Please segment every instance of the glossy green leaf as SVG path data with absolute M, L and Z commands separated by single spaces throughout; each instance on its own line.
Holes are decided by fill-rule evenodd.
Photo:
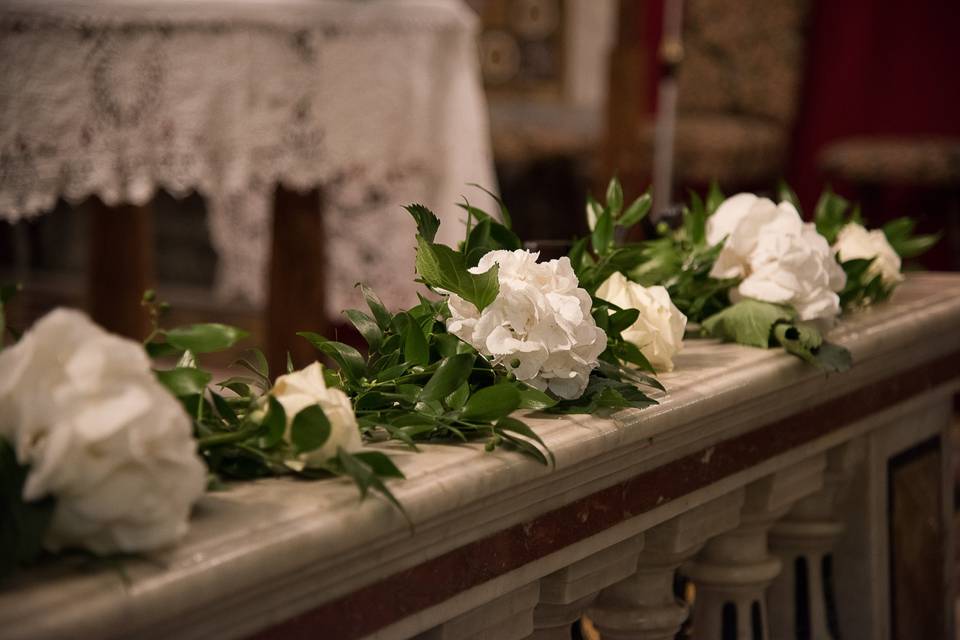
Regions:
M 725 199 L 725 197 L 716 180 L 712 180 L 710 184 L 705 203 L 705 211 L 707 218 L 713 215 Z
M 358 310 L 352 309 L 347 309 L 343 313 L 358 331 L 367 343 L 371 351 L 377 351 L 383 338 L 383 333 L 378 324 L 375 320 L 366 314 Z
M 358 459 L 368 466 L 375 474 L 381 477 L 400 478 L 404 478 L 404 475 L 388 456 L 379 451 L 371 451 L 356 452 L 352 454 L 354 458 Z
M 374 291 L 362 283 L 357 284 L 380 329 L 384 332 L 388 331 L 392 329 L 392 316 Z
M 307 339 L 314 347 L 334 360 L 339 366 L 340 370 L 347 379 L 356 382 L 363 378 L 366 373 L 366 363 L 363 357 L 355 348 L 340 342 L 331 341 L 320 335 L 312 332 L 298 332 L 297 335 Z
M 462 420 L 487 422 L 497 420 L 509 414 L 519 408 L 521 401 L 521 394 L 514 386 L 507 384 L 499 384 L 483 388 L 473 393 L 465 405 L 461 416 Z
M 433 242 L 440 224 L 439 218 L 428 208 L 420 204 L 413 204 L 403 207 L 409 212 L 416 222 L 418 234 L 430 242 Z
M 475 356 L 471 354 L 459 354 L 444 359 L 440 365 L 423 388 L 419 398 L 424 401 L 441 400 L 453 393 L 465 383 L 472 372 Z
M 507 416 L 497 421 L 495 428 L 500 432 L 509 431 L 521 435 L 534 441 L 540 445 L 547 453 L 550 459 L 551 464 L 556 464 L 553 454 L 546 445 L 538 434 L 525 423 L 515 418 Z
M 302 410 L 295 415 L 291 425 L 291 442 L 298 453 L 313 451 L 323 446 L 329 438 L 331 431 L 331 425 L 322 408 L 318 405 L 311 405 Z
M 798 197 L 788 183 L 781 179 L 778 184 L 777 195 L 779 200 L 791 203 L 796 208 L 798 212 L 802 214 L 802 208 Z
M 53 499 L 49 498 L 28 502 L 23 501 L 23 488 L 29 468 L 18 463 L 14 450 L 6 441 L 0 438 L 0 578 L 7 576 L 19 567 L 27 565 L 37 560 L 41 555 L 46 534 L 52 519 L 55 503 Z
M 629 228 L 643 220 L 651 210 L 652 202 L 652 197 L 649 191 L 648 191 L 633 201 L 616 223 L 625 228 Z
M 476 183 L 468 183 L 468 186 L 472 186 L 479 189 L 495 200 L 499 205 L 501 217 L 501 221 L 508 229 L 512 229 L 512 217 L 502 198 L 492 192 L 486 188 Z
M 494 265 L 490 270 L 480 274 L 470 273 L 467 269 L 463 255 L 443 245 L 432 244 L 419 235 L 417 239 L 418 245 L 416 263 L 417 272 L 430 287 L 455 293 L 481 310 L 493 302 L 499 293 L 498 266 Z
M 156 378 L 175 396 L 180 397 L 194 395 L 202 395 L 213 377 L 210 373 L 196 368 L 179 367 L 173 369 L 155 371 Z
M 615 177 L 609 181 L 606 193 L 606 207 L 611 213 L 614 219 L 618 218 L 623 206 L 623 192 L 622 187 L 618 179 Z
M 712 336 L 750 346 L 765 348 L 769 346 L 774 326 L 782 322 L 793 322 L 797 312 L 788 307 L 750 299 L 745 299 L 706 319 L 703 324 L 704 329 Z
M 276 398 L 270 395 L 268 402 L 268 409 L 263 424 L 263 434 L 260 439 L 260 447 L 264 449 L 270 449 L 280 444 L 283 440 L 286 429 L 286 413 L 283 407 Z
M 196 354 L 221 351 L 230 348 L 240 340 L 248 336 L 247 332 L 232 326 L 216 323 L 204 323 L 175 328 L 166 331 L 165 335 L 168 342 L 178 348 L 191 351 Z

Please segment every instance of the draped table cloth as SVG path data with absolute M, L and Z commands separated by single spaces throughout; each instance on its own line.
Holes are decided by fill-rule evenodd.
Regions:
M 366 281 L 392 305 L 408 303 L 413 297 L 413 223 L 399 205 L 419 200 L 437 210 L 444 222 L 440 239 L 449 242 L 463 234 L 454 205 L 463 193 L 473 201 L 485 200 L 467 182 L 495 188 L 486 112 L 476 54 L 477 18 L 462 2 L 450 0 L 165 0 L 147 3 L 132 0 L 7 0 L 0 9 L 0 219 L 15 221 L 51 210 L 59 197 L 75 203 L 96 194 L 108 205 L 147 203 L 158 188 L 180 197 L 196 190 L 207 200 L 211 241 L 219 257 L 216 284 L 219 296 L 261 302 L 265 296 L 273 192 L 277 184 L 300 190 L 322 188 L 327 252 L 328 303 L 334 311 L 356 303 L 355 282 Z

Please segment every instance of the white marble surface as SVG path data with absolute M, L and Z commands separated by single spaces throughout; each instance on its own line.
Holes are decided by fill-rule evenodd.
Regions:
M 481 445 L 426 445 L 419 454 L 388 446 L 408 479 L 390 484 L 416 526 L 413 532 L 397 511 L 376 497 L 359 504 L 356 490 L 345 481 L 270 480 L 236 485 L 225 492 L 208 495 L 197 509 L 190 534 L 179 547 L 144 560 L 125 561 L 127 584 L 114 569 L 81 570 L 76 562 L 61 562 L 27 572 L 0 587 L 0 636 L 7 638 L 117 637 L 162 638 L 239 637 L 303 612 L 341 595 L 676 458 L 836 396 L 960 349 L 960 276 L 945 274 L 911 276 L 889 303 L 845 319 L 829 337 L 852 350 L 855 366 L 850 373 L 828 376 L 775 349 L 768 351 L 701 340 L 690 342 L 677 361 L 677 371 L 661 377 L 669 392 L 658 407 L 620 412 L 612 419 L 583 416 L 529 418 L 530 423 L 554 452 L 558 465 L 552 470 L 512 452 L 485 453 Z M 644 515 L 644 526 L 651 526 L 683 512 L 686 496 Z M 426 614 L 391 631 L 398 635 L 422 631 L 438 622 Z M 561 568 L 547 560 L 536 579 Z M 609 533 L 624 539 L 633 533 L 619 526 Z

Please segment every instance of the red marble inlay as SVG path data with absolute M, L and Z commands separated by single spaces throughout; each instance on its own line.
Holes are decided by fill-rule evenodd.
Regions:
M 709 465 L 701 463 L 706 450 L 695 452 L 542 515 L 470 543 L 315 608 L 256 635 L 257 639 L 334 638 L 345 640 L 361 637 L 524 565 L 601 532 L 610 527 L 760 463 L 960 376 L 960 351 L 897 375 L 714 445 Z

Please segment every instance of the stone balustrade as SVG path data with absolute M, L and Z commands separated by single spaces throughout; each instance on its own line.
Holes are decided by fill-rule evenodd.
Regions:
M 174 550 L 124 562 L 127 580 L 109 567 L 83 567 L 85 561 L 69 557 L 26 572 L 0 588 L 0 636 L 7 638 L 318 638 L 554 640 L 571 638 L 571 627 L 585 614 L 604 639 L 668 639 L 686 624 L 695 639 L 875 638 L 908 637 L 898 630 L 920 625 L 934 634 L 911 637 L 952 637 L 952 491 L 947 433 L 960 374 L 960 276 L 929 274 L 910 277 L 889 303 L 845 319 L 830 337 L 851 349 L 856 366 L 844 374 L 826 375 L 776 350 L 767 351 L 701 340 L 691 341 L 663 380 L 669 391 L 657 407 L 607 416 L 532 416 L 528 419 L 557 457 L 552 469 L 510 452 L 485 453 L 481 445 L 425 446 L 420 454 L 386 443 L 408 478 L 391 485 L 410 519 L 376 496 L 359 503 L 354 487 L 343 481 L 303 482 L 279 479 L 242 484 L 204 498 L 187 539 Z M 677 594 L 678 578 L 690 582 L 693 603 Z M 921 577 L 934 585 L 936 597 L 913 597 L 924 589 Z

